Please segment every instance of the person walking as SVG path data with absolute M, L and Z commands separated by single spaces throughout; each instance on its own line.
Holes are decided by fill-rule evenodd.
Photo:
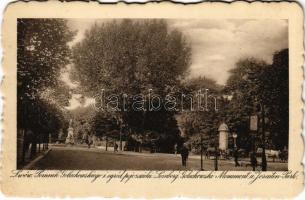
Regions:
M 114 146 L 114 152 L 118 152 L 118 145 L 115 141 Z
M 181 149 L 181 154 L 182 162 L 182 166 L 186 167 L 186 165 L 189 153 L 189 149 L 187 148 L 186 144 L 184 144 Z
M 205 155 L 205 159 L 209 159 L 210 158 L 209 154 L 209 150 L 207 149 L 206 148 Z
M 88 146 L 88 148 L 90 148 L 92 143 L 93 143 L 92 140 L 91 136 L 88 134 L 87 133 L 87 137 L 86 142 Z
M 176 156 L 177 154 L 177 142 L 174 146 L 174 152 Z
M 238 161 L 238 151 L 236 147 L 234 150 L 234 155 L 235 167 L 241 166 L 240 165 Z
M 257 161 L 256 157 L 255 152 L 252 151 L 250 157 L 250 162 L 253 169 L 254 172 L 255 170 L 255 169 L 257 166 Z

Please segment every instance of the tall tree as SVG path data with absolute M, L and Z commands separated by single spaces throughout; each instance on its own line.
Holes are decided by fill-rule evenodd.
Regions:
M 18 61 L 17 66 L 18 70 L 17 74 L 18 86 L 18 95 L 26 96 L 31 99 L 37 97 L 39 92 L 47 87 L 56 87 L 61 83 L 58 78 L 60 75 L 60 71 L 64 66 L 70 62 L 70 50 L 67 43 L 73 39 L 73 33 L 68 28 L 65 20 L 59 19 L 18 19 L 17 29 L 18 27 L 17 40 L 17 57 Z
M 66 21 L 61 19 L 18 19 L 17 24 L 17 106 L 18 128 L 29 129 L 35 132 L 33 143 L 36 144 L 36 135 L 41 133 L 46 134 L 53 133 L 62 125 L 59 121 L 64 119 L 62 107 L 68 103 L 69 95 L 68 87 L 62 87 L 62 81 L 59 79 L 61 70 L 64 66 L 70 62 L 70 49 L 67 43 L 72 40 L 74 33 L 69 30 Z M 36 148 L 36 145 L 31 146 Z
M 159 95 L 163 100 L 173 87 L 178 85 L 188 72 L 190 61 L 190 49 L 183 35 L 178 30 L 169 30 L 167 23 L 162 20 L 118 20 L 93 26 L 86 34 L 85 39 L 75 46 L 74 51 L 74 78 L 78 80 L 83 89 L 84 94 L 88 96 L 94 97 L 97 101 L 101 101 L 101 91 L 104 90 L 109 94 L 115 94 L 120 96 L 119 109 L 123 110 L 122 94 L 133 95 L 138 94 L 145 98 L 149 95 L 149 89 L 154 94 Z M 145 111 L 148 108 L 147 101 L 143 108 L 136 111 L 132 108 L 134 100 L 133 98 L 126 98 L 125 107 L 127 111 L 120 112 L 123 121 L 138 132 L 142 132 L 146 129 L 157 128 L 159 132 L 166 132 L 166 121 L 172 118 L 173 114 L 165 115 L 168 111 L 162 110 L 153 112 Z M 149 126 L 156 121 L 155 127 Z M 148 117 L 151 123 L 145 122 Z M 165 113 L 164 115 L 159 113 Z
M 230 127 L 233 127 L 239 134 L 242 145 L 249 146 L 248 136 L 249 130 L 249 116 L 253 114 L 260 114 L 263 105 L 265 109 L 266 125 L 266 131 L 270 133 L 268 136 L 268 148 L 282 149 L 283 147 L 288 145 L 288 121 L 289 117 L 288 112 L 288 49 L 283 50 L 275 53 L 273 58 L 273 62 L 270 66 L 264 62 L 253 58 L 241 60 L 231 72 L 231 76 L 228 81 L 226 90 L 232 97 L 227 112 L 227 117 Z M 258 138 L 260 140 L 260 134 Z
M 213 145 L 215 137 L 217 134 L 217 129 L 222 119 L 221 111 L 224 109 L 222 104 L 223 98 L 221 97 L 221 93 L 222 87 L 213 80 L 205 77 L 199 77 L 190 79 L 184 83 L 184 94 L 192 98 L 191 102 L 187 102 L 182 105 L 187 107 L 187 109 L 180 113 L 177 117 L 179 126 L 182 131 L 190 144 L 196 149 L 200 149 L 200 141 L 202 136 L 204 142 L 204 146 Z M 201 103 L 199 103 L 198 95 L 201 94 Z M 206 102 L 207 103 L 205 107 L 205 100 Z
M 288 49 L 283 49 L 283 50 L 276 52 L 273 57 L 273 62 L 266 72 L 265 77 L 264 83 L 266 92 L 265 95 L 265 104 L 269 106 L 268 114 L 270 130 L 273 147 L 280 149 L 284 148 L 285 146 L 288 147 L 289 120 L 289 57 L 289 53 Z
M 251 138 L 249 135 L 249 123 L 250 115 L 256 114 L 258 103 L 260 103 L 264 97 L 264 72 L 267 70 L 268 66 L 265 61 L 252 58 L 246 58 L 242 59 L 236 63 L 236 67 L 230 71 L 231 75 L 228 80 L 224 92 L 229 94 L 232 97 L 229 103 L 228 108 L 225 112 L 226 114 L 226 121 L 232 131 L 236 131 L 238 134 L 238 142 L 240 148 L 244 148 L 250 150 L 251 146 Z

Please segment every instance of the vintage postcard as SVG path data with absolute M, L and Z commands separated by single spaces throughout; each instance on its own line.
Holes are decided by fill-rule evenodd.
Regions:
M 6 196 L 35 197 L 130 197 L 137 198 L 200 197 L 232 198 L 237 197 L 294 197 L 302 191 L 304 179 L 302 161 L 304 148 L 302 137 L 303 28 L 303 10 L 298 4 L 285 2 L 277 3 L 205 3 L 185 5 L 167 2 L 141 4 L 105 4 L 78 2 L 50 2 L 12 2 L 5 11 L 2 31 L 3 63 L 4 79 L 1 88 L 4 99 L 4 109 L 1 182 L 1 190 Z

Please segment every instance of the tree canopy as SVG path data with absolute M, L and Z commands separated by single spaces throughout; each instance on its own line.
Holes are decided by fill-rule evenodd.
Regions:
M 70 97 L 69 88 L 65 86 L 60 78 L 61 69 L 70 62 L 70 58 L 71 52 L 67 42 L 72 41 L 74 33 L 70 31 L 65 20 L 59 19 L 18 19 L 17 26 L 17 80 L 18 116 L 18 127 L 34 129 L 40 132 L 52 132 L 60 127 L 63 120 L 63 106 L 67 105 Z M 48 124 L 54 124 L 48 129 L 44 128 Z
M 235 69 L 231 70 L 231 75 L 224 91 L 232 95 L 227 112 L 227 120 L 230 126 L 240 134 L 242 140 L 247 139 L 249 131 L 249 116 L 255 114 L 262 115 L 260 114 L 263 105 L 265 109 L 265 117 L 267 132 L 269 133 L 268 138 L 269 148 L 281 149 L 288 145 L 288 126 L 289 122 L 288 95 L 288 48 L 274 53 L 272 65 L 265 62 L 252 58 L 248 59 L 244 59 L 238 62 Z M 248 144 L 245 141 L 240 144 Z
M 143 108 L 136 111 L 132 108 L 134 99 L 127 98 L 125 103 L 127 111 L 121 112 L 121 118 L 130 128 L 135 129 L 139 132 L 143 132 L 146 129 L 154 129 L 159 132 L 169 133 L 168 129 L 167 122 L 173 119 L 173 114 L 162 109 L 158 111 L 150 112 L 146 110 L 149 105 L 145 104 L 145 99 L 150 91 L 164 99 L 167 94 L 172 91 L 180 85 L 182 79 L 187 75 L 190 64 L 190 58 L 191 52 L 188 44 L 182 33 L 176 30 L 170 30 L 166 22 L 162 20 L 126 20 L 121 20 L 100 24 L 95 24 L 90 30 L 86 32 L 85 39 L 76 45 L 73 50 L 74 73 L 72 77 L 76 80 L 80 82 L 84 94 L 93 97 L 98 101 L 100 101 L 102 89 L 111 94 L 115 94 L 120 98 L 118 107 L 122 110 L 122 94 L 133 95 L 141 95 L 137 101 L 144 102 Z
M 176 85 L 185 76 L 188 71 L 190 60 L 190 49 L 183 35 L 177 30 L 169 30 L 165 21 L 161 20 L 138 20 L 134 21 L 128 20 L 121 21 L 114 21 L 93 26 L 85 35 L 85 39 L 74 47 L 74 69 L 76 70 L 75 77 L 80 83 L 85 92 L 91 96 L 96 97 L 96 93 L 104 89 L 119 94 L 123 93 L 134 94 L 145 94 L 149 88 L 159 93 L 166 92 L 166 88 Z

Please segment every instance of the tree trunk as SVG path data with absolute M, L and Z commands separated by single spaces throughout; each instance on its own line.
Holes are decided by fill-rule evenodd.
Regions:
M 121 152 L 122 150 L 122 125 L 120 125 L 120 139 L 119 146 Z
M 22 158 L 21 159 L 23 164 L 25 161 L 25 159 L 26 153 L 28 149 L 28 140 L 26 136 L 26 129 L 24 129 L 23 132 L 22 137 L 23 135 L 23 145 L 22 154 Z
M 31 151 L 31 158 L 32 158 L 36 155 L 37 151 L 37 136 L 34 134 L 32 142 Z
M 108 149 L 108 137 L 106 135 L 106 152 Z

